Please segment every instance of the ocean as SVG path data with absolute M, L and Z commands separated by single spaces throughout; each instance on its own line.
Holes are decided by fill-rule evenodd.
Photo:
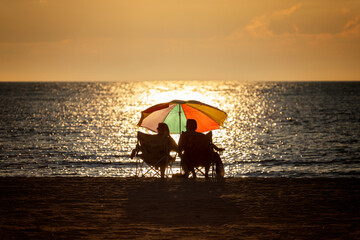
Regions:
M 136 126 L 143 110 L 158 103 L 174 100 L 198 100 L 217 107 L 229 113 L 223 127 L 213 131 L 213 140 L 216 145 L 226 149 L 221 155 L 225 167 L 226 177 L 265 177 L 308 178 L 322 177 L 339 178 L 360 176 L 360 82 L 247 82 L 225 81 L 147 81 L 143 82 L 85 83 L 81 82 L 47 83 L 0 83 L 0 177 L 24 176 L 29 177 L 75 176 L 106 177 L 130 177 L 135 175 L 136 161 L 130 159 L 130 151 L 135 147 L 137 131 L 148 132 Z M 179 136 L 173 135 L 177 141 Z

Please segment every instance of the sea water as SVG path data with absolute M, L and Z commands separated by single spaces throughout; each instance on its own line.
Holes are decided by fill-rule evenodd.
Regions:
M 216 145 L 226 149 L 221 155 L 225 167 L 226 177 L 359 177 L 360 169 L 360 82 L 247 82 L 225 81 L 149 81 L 143 82 L 89 83 L 0 83 L 0 176 L 86 176 L 127 177 L 134 176 L 136 161 L 130 159 L 131 149 L 135 147 L 137 131 L 148 131 L 137 127 L 142 111 L 153 105 L 175 99 L 184 100 L 198 100 L 217 107 L 229 113 L 223 127 L 213 131 L 213 140 Z M 173 135 L 177 141 L 179 136 Z

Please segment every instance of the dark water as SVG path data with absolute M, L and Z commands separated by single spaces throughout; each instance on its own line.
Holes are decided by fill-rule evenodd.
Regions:
M 222 155 L 227 176 L 270 177 L 359 177 L 360 167 L 360 82 L 325 82 L 291 83 L 274 82 L 262 83 L 248 83 L 225 81 L 197 82 L 163 82 L 113 83 L 0 83 L 0 176 L 133 176 L 135 163 L 129 159 L 129 154 L 136 142 L 136 124 L 140 118 L 140 111 L 152 105 L 176 99 L 192 99 L 215 105 L 229 114 L 224 127 L 214 132 L 214 140 L 217 145 L 227 148 Z

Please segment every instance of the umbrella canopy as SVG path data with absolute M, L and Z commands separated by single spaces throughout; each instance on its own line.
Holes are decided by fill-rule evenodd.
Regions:
M 222 125 L 227 116 L 225 112 L 217 108 L 198 101 L 193 100 L 185 101 L 178 100 L 174 100 L 166 103 L 161 103 L 153 106 L 141 112 L 141 118 L 138 124 L 138 126 L 147 128 L 152 131 L 157 132 L 157 128 L 158 124 L 162 122 L 167 124 L 171 133 L 173 134 L 177 133 L 178 134 L 186 130 L 186 123 L 187 119 L 196 119 L 198 127 L 196 131 L 201 132 L 205 132 L 217 129 Z

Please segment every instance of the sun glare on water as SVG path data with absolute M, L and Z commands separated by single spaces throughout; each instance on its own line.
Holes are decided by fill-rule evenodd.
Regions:
M 210 104 L 214 104 L 214 96 L 205 88 L 201 82 L 193 81 L 189 82 L 148 82 L 146 86 L 144 86 L 144 93 L 142 97 L 146 100 L 146 104 L 154 105 L 161 103 L 169 102 L 173 100 L 195 100 L 200 101 L 204 103 Z
M 149 102 L 156 104 L 160 103 L 169 102 L 173 100 L 185 100 L 183 101 L 192 100 L 196 100 L 204 103 L 211 104 L 212 104 L 212 98 L 201 93 L 192 91 L 190 90 L 175 90 L 173 91 L 155 92 L 151 92 L 149 96 L 148 97 Z

